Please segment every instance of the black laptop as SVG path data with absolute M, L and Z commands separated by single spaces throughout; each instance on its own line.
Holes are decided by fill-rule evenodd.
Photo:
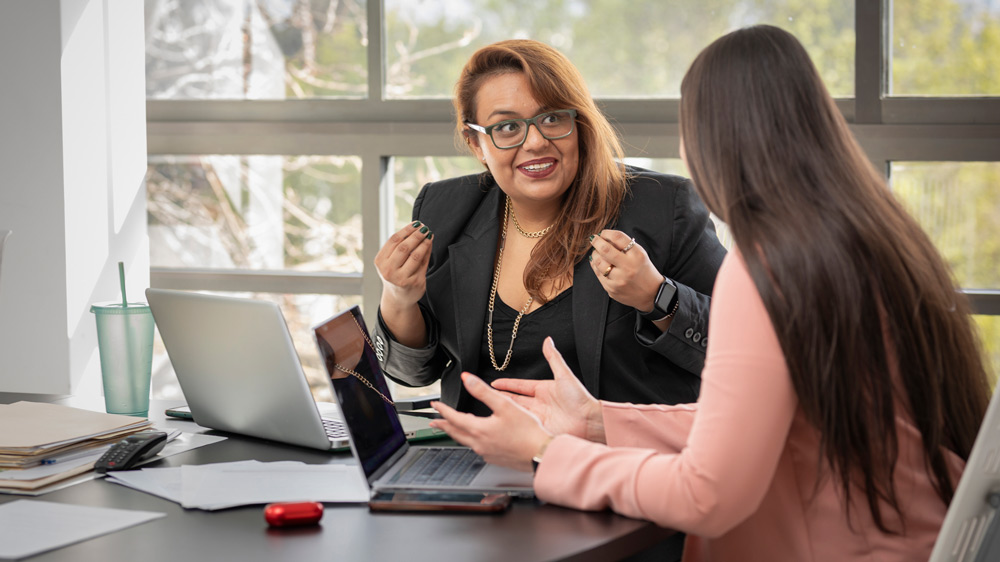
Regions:
M 355 306 L 315 326 L 314 331 L 322 359 L 332 382 L 334 393 L 351 439 L 351 448 L 360 465 L 371 491 L 410 489 L 460 490 L 482 492 L 502 492 L 525 497 L 533 497 L 532 474 L 488 464 L 468 447 L 438 447 L 412 446 L 407 443 L 387 385 L 359 308 Z

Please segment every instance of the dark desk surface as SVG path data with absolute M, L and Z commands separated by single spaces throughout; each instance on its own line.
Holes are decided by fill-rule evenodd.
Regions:
M 264 520 L 261 505 L 215 511 L 187 510 L 167 500 L 98 479 L 29 499 L 167 513 L 167 517 L 32 557 L 32 561 L 86 561 L 132 559 L 145 562 L 199 560 L 377 560 L 453 562 L 471 560 L 513 560 L 519 562 L 547 560 L 617 560 L 639 552 L 671 536 L 672 531 L 607 512 L 583 512 L 517 499 L 508 512 L 498 515 L 402 514 L 371 514 L 365 506 L 327 505 L 320 527 L 294 530 L 270 530 Z M 146 466 L 175 466 L 256 459 L 262 461 L 297 460 L 314 464 L 351 461 L 349 454 L 333 454 L 228 434 L 228 440 L 175 455 Z M 0 404 L 20 400 L 49 401 L 103 411 L 101 400 L 0 393 Z M 153 401 L 149 418 L 161 426 L 177 427 L 191 433 L 211 431 L 189 422 L 164 421 L 163 410 L 179 404 L 167 401 Z M 25 497 L 0 494 L 0 504 Z

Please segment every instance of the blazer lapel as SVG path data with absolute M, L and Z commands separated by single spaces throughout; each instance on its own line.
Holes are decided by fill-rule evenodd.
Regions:
M 581 372 L 579 376 L 587 389 L 594 396 L 599 396 L 599 377 L 604 334 L 610 297 L 596 278 L 585 258 L 574 269 L 574 280 L 572 298 L 572 310 L 577 353 Z
M 465 370 L 474 371 L 478 366 L 483 328 L 486 318 L 488 300 L 492 285 L 493 266 L 499 230 L 498 210 L 501 190 L 493 188 L 484 198 L 482 203 L 473 215 L 462 238 L 449 247 L 451 275 L 459 358 Z

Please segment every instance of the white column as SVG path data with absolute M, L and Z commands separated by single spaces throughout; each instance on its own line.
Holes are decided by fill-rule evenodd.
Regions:
M 131 0 L 37 0 L 0 3 L 0 112 L 0 229 L 12 229 L 5 251 L 0 290 L 0 392 L 100 394 L 100 372 L 95 323 L 88 307 L 94 302 L 118 299 L 117 261 L 125 262 L 130 301 L 142 300 L 150 279 L 144 177 L 146 168 L 143 3 Z

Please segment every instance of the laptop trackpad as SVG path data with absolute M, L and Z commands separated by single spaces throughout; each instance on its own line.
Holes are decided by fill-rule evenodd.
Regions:
M 495 465 L 487 464 L 479 474 L 470 482 L 470 487 L 479 488 L 525 488 L 530 489 L 533 485 L 533 474 L 529 472 L 516 471 L 511 469 L 500 467 Z

